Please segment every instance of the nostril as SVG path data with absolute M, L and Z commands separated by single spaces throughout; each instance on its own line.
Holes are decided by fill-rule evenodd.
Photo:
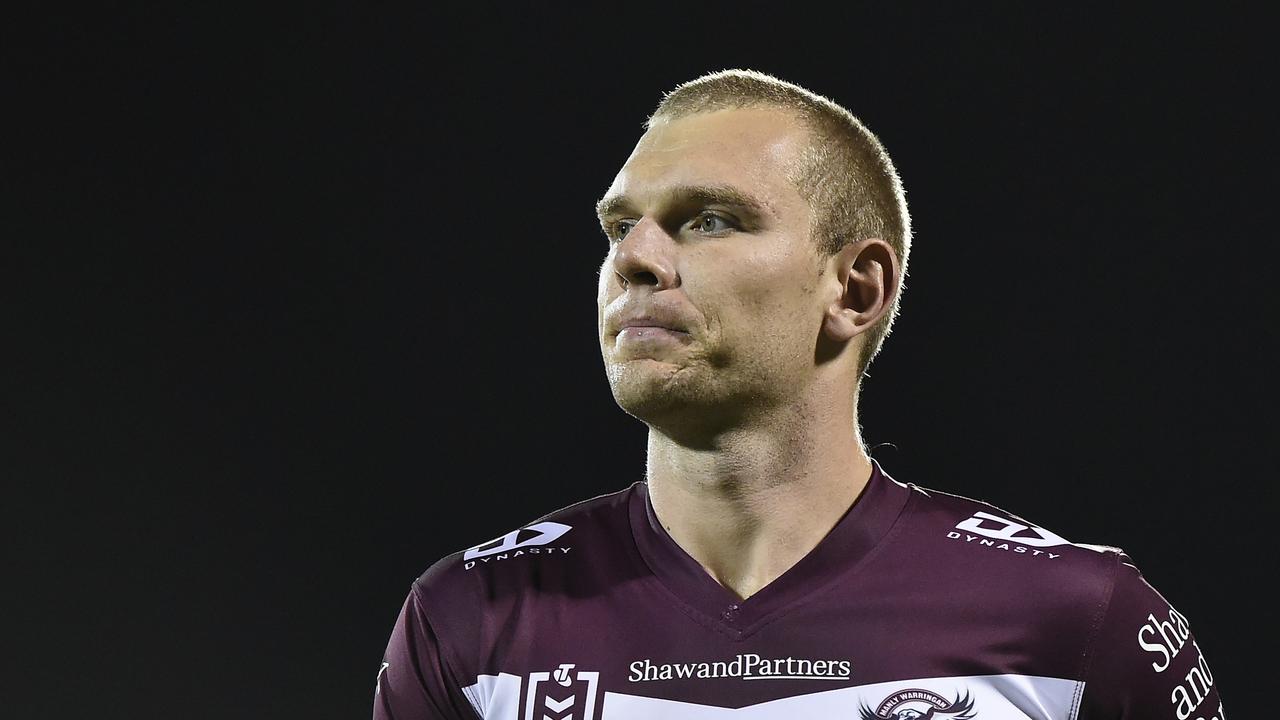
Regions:
M 658 279 L 654 273 L 646 271 L 639 271 L 631 274 L 627 281 L 640 284 L 651 285 L 657 285 Z

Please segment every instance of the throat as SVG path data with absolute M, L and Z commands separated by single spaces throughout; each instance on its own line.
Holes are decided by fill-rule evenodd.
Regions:
M 755 595 L 781 576 L 789 567 L 779 572 L 773 572 L 760 576 L 748 576 L 739 578 L 727 577 L 718 577 L 714 571 L 704 566 L 709 576 L 733 595 L 738 601 L 744 601 Z
M 646 476 L 653 521 L 715 582 L 742 600 L 755 596 L 796 566 L 822 542 L 853 505 L 872 477 L 872 464 L 857 442 L 839 433 L 797 439 L 783 433 L 742 433 L 740 437 L 722 437 L 720 447 L 707 451 L 683 447 L 651 429 Z
M 789 571 L 825 539 L 854 501 L 860 489 L 851 480 L 843 492 L 828 494 L 806 492 L 800 487 L 780 486 L 745 507 L 736 502 L 701 504 L 688 498 L 654 498 L 655 513 L 673 541 L 698 563 L 710 578 L 742 601 L 754 596 Z

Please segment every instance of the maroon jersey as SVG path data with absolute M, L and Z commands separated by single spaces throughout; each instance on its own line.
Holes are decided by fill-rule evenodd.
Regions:
M 988 504 L 895 481 L 875 462 L 867 488 L 827 536 L 792 568 L 744 601 L 719 584 L 667 534 L 653 513 L 645 482 L 558 510 L 523 528 L 444 558 L 414 582 L 391 636 L 375 687 L 375 720 L 707 720 L 716 719 L 983 720 L 1224 719 L 1213 676 L 1184 616 L 1171 607 L 1119 549 L 1076 544 Z

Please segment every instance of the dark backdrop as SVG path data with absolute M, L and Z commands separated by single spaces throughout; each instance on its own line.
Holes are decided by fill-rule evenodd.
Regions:
M 162 4 L 13 19 L 4 30 L 15 130 L 4 139 L 6 256 L 3 444 L 11 638 L 4 703 L 15 717 L 366 718 L 382 648 L 410 582 L 433 561 L 576 500 L 619 489 L 643 476 L 645 427 L 613 405 L 594 338 L 596 272 L 606 248 L 592 211 L 664 89 L 709 70 L 751 66 L 803 84 L 852 108 L 884 141 L 905 180 L 916 233 L 902 315 L 865 387 L 861 418 L 874 455 L 895 478 L 991 501 L 1079 541 L 1122 545 L 1192 625 L 1229 708 L 1249 714 L 1269 688 L 1272 611 L 1275 403 L 1267 388 L 1274 365 L 1274 120 L 1265 113 L 1274 69 L 1262 18 L 1215 9 L 1179 14 L 1012 2 L 983 9 L 863 8 L 789 15 L 747 5 L 628 6 L 594 12 L 494 3 L 463 16 L 409 6 L 177 9 Z

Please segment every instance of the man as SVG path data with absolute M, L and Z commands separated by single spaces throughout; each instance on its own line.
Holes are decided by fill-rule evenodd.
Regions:
M 667 95 L 597 208 L 609 245 L 599 278 L 598 331 L 606 372 L 617 403 L 649 426 L 646 480 L 549 514 L 521 529 L 442 559 L 414 583 L 393 632 L 377 681 L 374 718 L 413 719 L 853 718 L 857 720 L 1040 718 L 1223 718 L 1212 675 L 1183 617 L 1154 591 L 1119 549 L 1076 544 L 987 504 L 895 481 L 866 453 L 857 428 L 859 383 L 896 315 L 910 248 L 909 220 L 899 178 L 879 141 L 846 110 L 797 86 L 751 71 L 725 71 L 686 83 Z

